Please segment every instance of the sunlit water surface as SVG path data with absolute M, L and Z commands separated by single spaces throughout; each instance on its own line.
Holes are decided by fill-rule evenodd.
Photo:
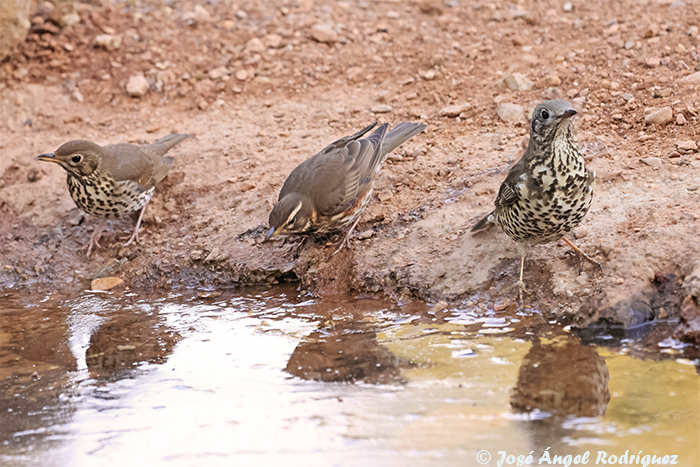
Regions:
M 596 453 L 677 455 L 677 465 L 700 467 L 700 382 L 694 362 L 682 359 L 642 360 L 628 356 L 625 348 L 588 347 L 562 329 L 539 339 L 526 329 L 518 330 L 522 317 L 470 310 L 447 310 L 438 315 L 423 305 L 401 306 L 370 300 L 331 302 L 302 298 L 289 288 L 276 293 L 251 291 L 206 298 L 175 296 L 148 300 L 132 294 L 87 294 L 67 300 L 55 293 L 38 297 L 4 296 L 0 312 L 0 466 L 282 465 L 475 466 L 480 450 L 490 451 L 491 460 L 482 465 L 497 465 L 500 450 L 516 456 L 533 453 L 535 465 L 543 451 L 574 456 L 590 451 L 589 465 L 595 465 Z

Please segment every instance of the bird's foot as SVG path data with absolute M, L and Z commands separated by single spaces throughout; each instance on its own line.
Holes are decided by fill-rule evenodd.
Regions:
M 349 243 L 350 238 L 350 234 L 349 234 L 345 236 L 345 237 L 338 248 L 331 255 L 331 257 L 335 256 L 338 253 L 344 248 L 347 248 L 348 250 L 352 250 L 350 246 L 350 241 Z
M 128 241 L 124 243 L 124 246 L 127 246 L 135 242 L 140 245 L 141 245 L 138 235 L 143 229 L 140 228 L 136 228 L 130 237 L 121 237 L 120 240 L 126 240 Z

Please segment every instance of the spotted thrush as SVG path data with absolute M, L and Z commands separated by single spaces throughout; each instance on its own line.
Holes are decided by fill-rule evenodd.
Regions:
M 93 246 L 100 246 L 98 242 L 106 220 L 119 217 L 140 210 L 140 214 L 135 228 L 126 245 L 138 240 L 139 230 L 146 206 L 154 192 L 155 185 L 164 178 L 174 162 L 173 157 L 164 157 L 165 153 L 173 147 L 191 136 L 187 134 L 171 134 L 149 145 L 139 146 L 125 143 L 103 146 L 84 140 L 72 140 L 60 146 L 55 153 L 48 153 L 38 156 L 39 160 L 57 163 L 67 171 L 67 180 L 70 196 L 79 208 L 91 215 L 104 218 L 93 233 L 87 248 L 87 257 L 91 253 Z
M 484 229 L 491 223 L 499 225 L 509 237 L 521 245 L 521 261 L 519 285 L 521 298 L 524 287 L 523 282 L 524 259 L 529 245 L 542 244 L 561 239 L 584 257 L 600 267 L 600 265 L 566 239 L 564 235 L 579 225 L 591 206 L 595 175 L 585 167 L 585 161 L 573 139 L 571 117 L 577 113 L 568 102 L 561 100 L 551 100 L 539 104 L 533 112 L 528 148 L 521 159 L 513 165 L 501 186 L 495 201 L 496 208 L 472 228 L 473 232 Z
M 426 128 L 424 124 L 405 122 L 388 131 L 388 124 L 380 125 L 367 138 L 362 137 L 377 126 L 376 122 L 353 135 L 342 138 L 330 144 L 320 152 L 300 164 L 290 173 L 280 192 L 278 202 L 272 210 L 269 217 L 270 228 L 267 238 L 282 234 L 305 234 L 334 232 L 352 224 L 341 246 L 346 245 L 350 235 L 371 198 L 373 187 L 380 168 L 387 155 L 401 144 Z

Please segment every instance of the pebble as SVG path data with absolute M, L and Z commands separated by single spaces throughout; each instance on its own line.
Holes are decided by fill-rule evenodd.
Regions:
M 259 38 L 252 38 L 246 43 L 245 50 L 252 53 L 260 53 L 264 52 L 267 48 Z
M 368 229 L 356 235 L 354 238 L 358 240 L 366 240 L 372 237 L 375 233 L 372 229 Z
M 390 190 L 386 190 L 378 193 L 378 199 L 382 202 L 389 200 L 393 198 L 393 194 Z
M 684 77 L 680 81 L 684 83 L 689 83 L 693 84 L 700 83 L 700 71 L 693 73 Z
M 120 278 L 116 277 L 107 277 L 95 279 L 91 281 L 91 290 L 96 291 L 106 291 L 123 284 L 124 281 Z
M 646 29 L 644 33 L 644 37 L 649 38 L 650 38 L 654 37 L 658 35 L 660 31 L 660 27 L 656 24 L 652 24 Z
M 658 98 L 664 98 L 669 96 L 673 93 L 671 88 L 663 88 L 661 89 L 656 89 L 652 91 L 652 93 L 653 97 Z
M 311 28 L 310 32 L 312 38 L 319 42 L 324 43 L 334 43 L 339 41 L 339 36 L 330 25 L 316 24 Z
M 279 48 L 281 44 L 282 40 L 281 36 L 277 34 L 269 34 L 265 36 L 264 36 L 262 40 L 263 44 L 269 48 Z
M 517 104 L 507 103 L 503 103 L 498 106 L 497 111 L 498 116 L 505 122 L 510 122 L 510 123 L 518 121 L 522 119 L 524 114 L 524 110 L 523 107 Z
M 543 94 L 543 98 L 549 100 L 559 99 L 563 99 L 565 97 L 563 92 L 557 87 L 550 87 L 545 90 Z
M 370 112 L 377 114 L 378 113 L 388 113 L 392 111 L 392 107 L 388 105 L 384 104 L 380 104 L 380 105 L 375 106 L 370 109 Z
M 115 36 L 107 34 L 102 34 L 97 36 L 96 36 L 94 40 L 94 44 L 99 47 L 102 47 L 108 50 L 118 49 L 121 46 L 122 40 L 120 36 Z
M 658 109 L 653 109 L 645 115 L 644 120 L 645 124 L 648 125 L 652 124 L 659 125 L 663 125 L 668 123 L 672 121 L 673 117 L 673 112 L 671 107 L 665 107 Z
M 131 77 L 128 80 L 125 88 L 128 95 L 132 97 L 141 97 L 145 95 L 149 90 L 150 86 L 143 74 L 138 74 Z
M 563 11 L 568 12 L 572 11 L 573 7 L 573 4 L 570 2 L 565 2 L 563 6 Z
M 208 75 L 210 79 L 215 80 L 222 78 L 224 76 L 228 75 L 229 73 L 226 67 L 222 66 L 213 69 L 208 72 Z
M 684 125 L 687 121 L 686 119 L 682 113 L 678 113 L 676 117 L 676 124 L 679 125 Z
M 547 76 L 543 79 L 542 83 L 544 87 L 555 87 L 561 85 L 562 81 L 561 78 L 556 75 L 551 74 Z
M 67 27 L 80 23 L 81 19 L 79 15 L 77 13 L 73 12 L 72 13 L 68 13 L 62 16 L 60 20 L 60 22 L 61 26 L 66 27 Z
M 240 81 L 245 81 L 248 77 L 248 72 L 245 70 L 238 70 L 235 74 L 236 79 Z
M 433 70 L 430 70 L 426 71 L 421 71 L 419 72 L 419 76 L 425 80 L 429 81 L 435 79 L 436 75 L 435 71 Z
M 695 37 L 698 35 L 698 31 L 699 31 L 697 26 L 692 26 L 688 28 L 687 34 L 688 36 Z
M 676 148 L 681 151 L 690 152 L 694 152 L 698 150 L 698 147 L 695 141 L 677 141 L 675 144 Z M 678 114 L 681 115 L 683 114 Z
M 439 111 L 439 115 L 453 118 L 458 116 L 470 107 L 470 103 L 464 103 L 462 104 L 456 104 L 445 107 Z
M 655 56 L 651 56 L 653 57 L 648 57 L 645 61 L 645 65 L 650 68 L 653 68 L 659 66 L 661 62 L 661 57 Z
M 248 18 L 248 14 L 245 11 L 241 10 L 237 10 L 235 14 L 236 18 L 240 20 L 242 20 Z
M 526 77 L 520 73 L 513 73 L 508 75 L 503 78 L 502 82 L 507 88 L 511 90 L 516 91 L 520 90 L 525 91 L 532 89 L 535 84 Z
M 663 162 L 662 159 L 655 157 L 647 157 L 649 158 L 644 158 L 640 159 L 641 162 L 649 166 L 658 168 L 662 166 Z
M 241 182 L 240 188 L 242 192 L 246 192 L 251 190 L 255 188 L 256 186 L 256 184 L 250 181 L 246 181 L 242 183 Z

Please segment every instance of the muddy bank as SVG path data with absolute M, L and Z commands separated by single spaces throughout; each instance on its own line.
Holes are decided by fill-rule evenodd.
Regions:
M 576 321 L 582 328 L 594 324 L 631 328 L 654 319 L 678 319 L 683 301 L 693 294 L 691 273 L 700 265 L 700 161 L 698 135 L 697 33 L 692 34 L 698 6 L 608 2 L 578 4 L 566 12 L 555 2 L 522 2 L 521 11 L 495 1 L 492 9 L 428 1 L 398 6 L 389 1 L 367 9 L 311 2 L 278 9 L 245 2 L 230 11 L 214 5 L 207 14 L 185 2 L 167 11 L 154 4 L 78 8 L 82 22 L 64 29 L 37 26 L 21 49 L 5 61 L 0 77 L 0 287 L 37 283 L 79 288 L 98 276 L 119 275 L 130 288 L 179 287 L 213 288 L 252 283 L 296 282 L 312 294 L 386 295 L 396 299 L 444 300 L 484 309 L 515 306 L 519 254 L 515 244 L 499 230 L 473 237 L 468 229 L 489 210 L 508 167 L 520 156 L 527 131 L 526 112 L 544 98 L 567 97 L 580 111 L 574 122 L 579 142 L 598 178 L 593 207 L 571 239 L 603 265 L 602 273 L 572 257 L 562 243 L 534 248 L 526 260 L 527 307 Z M 396 151 L 383 167 L 372 200 L 359 225 L 352 249 L 330 258 L 340 236 L 303 242 L 294 237 L 261 244 L 269 212 L 289 171 L 330 142 L 377 120 L 394 124 L 404 120 L 422 120 L 429 128 Z M 134 218 L 110 223 L 103 247 L 88 260 L 80 250 L 97 224 L 72 205 L 61 169 L 36 162 L 35 157 L 77 137 L 101 143 L 149 142 L 174 130 L 196 135 L 172 151 L 176 164 L 148 206 L 142 244 L 122 247 L 118 237 L 133 227 Z M 140 99 L 126 95 L 127 79 L 139 73 L 151 81 Z M 109 23 L 109 34 L 122 40 L 119 47 L 94 42 Z M 329 23 L 338 38 L 321 41 L 316 25 Z M 182 51 L 197 46 L 200 59 Z

